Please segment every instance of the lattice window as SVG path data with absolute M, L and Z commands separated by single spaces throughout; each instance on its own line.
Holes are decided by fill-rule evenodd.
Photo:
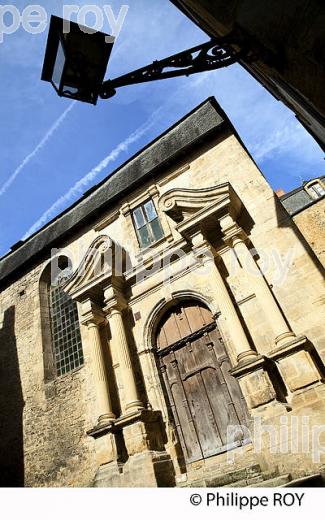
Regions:
M 49 285 L 49 304 L 51 328 L 53 353 L 57 376 L 62 375 L 72 370 L 81 366 L 84 362 L 78 316 L 77 306 L 70 296 L 65 293 L 59 285 Z

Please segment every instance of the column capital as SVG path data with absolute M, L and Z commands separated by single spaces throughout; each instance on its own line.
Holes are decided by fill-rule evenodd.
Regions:
M 215 257 L 217 257 L 217 253 L 214 248 L 211 244 L 205 237 L 204 232 L 198 231 L 191 237 L 192 247 L 192 251 L 197 261 L 204 263 L 210 261 L 214 261 Z
M 81 323 L 84 325 L 89 326 L 93 325 L 98 326 L 105 321 L 105 316 L 100 306 L 89 298 L 81 302 Z
M 127 301 L 123 293 L 123 289 L 120 281 L 114 282 L 108 286 L 104 288 L 104 306 L 103 311 L 106 316 L 110 315 L 114 309 L 115 310 L 121 312 L 127 308 Z
M 209 244 L 204 234 L 201 230 L 202 229 L 197 229 L 196 232 L 191 235 L 191 241 L 193 248 L 197 249 L 205 245 L 205 244 Z
M 246 243 L 248 238 L 245 232 L 232 217 L 229 213 L 219 219 L 219 222 L 222 234 L 223 241 L 230 247 L 235 247 L 233 246 L 240 242 Z

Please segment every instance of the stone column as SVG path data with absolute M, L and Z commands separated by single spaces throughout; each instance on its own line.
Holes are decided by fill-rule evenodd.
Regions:
M 224 234 L 224 241 L 230 245 L 234 250 L 240 262 L 249 282 L 252 286 L 258 299 L 265 310 L 266 315 L 274 334 L 274 345 L 272 350 L 268 354 L 268 358 L 277 364 L 283 379 L 290 391 L 294 392 L 303 388 L 321 381 L 321 372 L 315 361 L 316 357 L 312 355 L 313 348 L 305 336 L 298 337 L 291 330 L 286 322 L 271 290 L 254 259 L 246 244 L 247 237 L 245 233 L 229 215 L 220 219 L 221 228 Z
M 295 334 L 290 329 L 282 314 L 270 288 L 262 274 L 251 253 L 246 244 L 247 237 L 245 233 L 233 220 L 229 215 L 220 220 L 221 228 L 224 234 L 224 241 L 233 248 L 252 287 L 259 301 L 263 306 L 267 318 L 274 333 L 274 341 L 276 346 L 281 346 L 295 338 Z
M 112 306 L 108 303 L 105 309 L 107 320 L 109 324 L 111 335 L 111 349 L 118 353 L 119 364 L 125 393 L 125 410 L 129 412 L 138 411 L 144 408 L 143 403 L 139 400 L 133 368 L 123 321 L 121 304 L 115 302 L 115 306 Z
M 220 272 L 215 263 L 213 247 L 204 239 L 203 233 L 199 232 L 194 235 L 191 239 L 193 244 L 193 251 L 196 257 L 200 259 L 205 264 L 210 266 L 209 274 L 211 280 L 211 284 L 215 289 L 217 301 L 222 314 L 225 318 L 235 351 L 237 362 L 238 364 L 230 371 L 238 380 L 240 386 L 248 406 L 252 411 L 266 404 L 277 400 L 277 396 L 271 376 L 267 369 L 265 357 L 260 355 L 251 348 L 227 288 Z
M 104 354 L 102 346 L 99 328 L 101 323 L 103 323 L 105 318 L 99 309 L 94 310 L 94 305 L 89 301 L 83 303 L 83 311 L 85 311 L 85 307 L 87 307 L 88 312 L 82 316 L 82 323 L 88 327 L 89 334 L 90 350 L 92 361 L 94 380 L 94 384 L 96 391 L 96 395 L 98 414 L 98 426 L 112 422 L 115 418 L 112 407 L 106 371 Z
M 198 232 L 192 239 L 193 247 L 193 251 L 196 257 L 211 267 L 209 274 L 211 273 L 211 283 L 215 289 L 220 310 L 225 317 L 229 326 L 229 333 L 231 336 L 236 355 L 236 359 L 238 363 L 256 358 L 257 354 L 251 347 L 248 341 L 238 315 L 221 274 L 215 263 L 213 252 L 211 247 L 202 234 Z

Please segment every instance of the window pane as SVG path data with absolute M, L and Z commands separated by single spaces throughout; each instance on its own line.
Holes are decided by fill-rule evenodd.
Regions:
M 57 89 L 59 89 L 65 63 L 65 56 L 61 41 L 59 41 L 57 54 L 55 63 L 53 71 L 52 80 Z
M 77 308 L 76 303 L 62 290 L 60 286 L 49 286 L 49 298 L 52 340 L 52 344 L 56 365 L 56 371 L 58 376 L 62 375 L 82 365 L 83 363 L 83 354 Z
M 151 242 L 149 232 L 147 226 L 145 226 L 138 230 L 138 234 L 140 242 L 140 245 L 143 247 L 149 246 Z
M 325 194 L 325 191 L 319 183 L 317 183 L 312 186 L 316 192 L 317 194 L 321 196 Z
M 148 222 L 150 222 L 158 217 L 154 206 L 152 201 L 150 200 L 144 204 L 144 206 L 147 217 Z
M 157 218 L 150 223 L 152 234 L 154 241 L 156 241 L 163 237 L 163 231 L 160 222 L 158 218 Z
M 136 209 L 133 211 L 134 221 L 135 219 L 136 228 L 139 229 L 145 225 L 146 224 L 143 213 L 142 209 L 141 207 Z

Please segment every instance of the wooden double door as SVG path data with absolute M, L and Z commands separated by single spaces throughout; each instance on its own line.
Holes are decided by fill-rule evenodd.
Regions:
M 191 301 L 175 305 L 164 317 L 159 327 L 157 337 L 157 351 L 170 411 L 173 417 L 186 462 L 190 463 L 226 451 L 241 441 L 229 438 L 228 426 L 235 426 L 239 440 L 241 428 L 247 421 L 247 407 L 237 381 L 230 373 L 231 365 L 216 323 L 210 311 L 201 304 Z

